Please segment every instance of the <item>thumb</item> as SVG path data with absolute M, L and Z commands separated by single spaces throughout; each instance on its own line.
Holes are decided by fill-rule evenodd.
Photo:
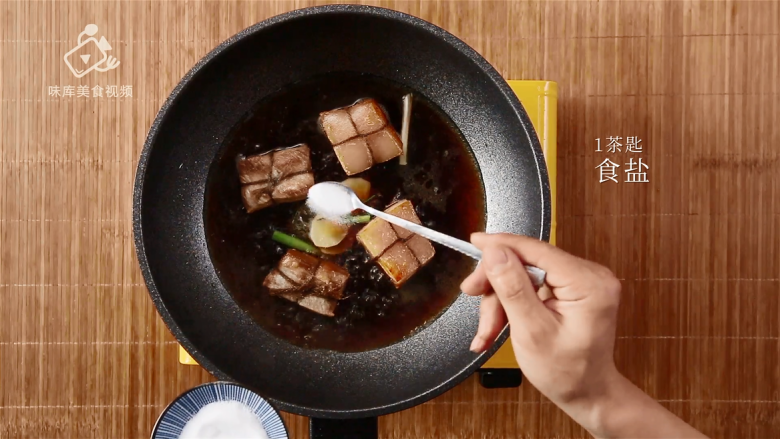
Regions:
M 484 248 L 482 262 L 486 275 L 505 311 L 510 324 L 525 326 L 531 321 L 538 321 L 543 312 L 549 312 L 540 300 L 533 287 L 523 264 L 515 252 L 508 247 L 499 245 Z

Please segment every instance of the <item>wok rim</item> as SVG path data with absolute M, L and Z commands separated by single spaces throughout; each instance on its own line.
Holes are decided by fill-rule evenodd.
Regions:
M 221 381 L 233 382 L 257 393 L 280 410 L 305 416 L 333 419 L 363 418 L 385 415 L 413 407 L 439 396 L 467 379 L 495 354 L 509 336 L 509 328 L 506 324 L 490 348 L 477 356 L 466 367 L 451 375 L 447 380 L 412 397 L 390 404 L 355 410 L 324 410 L 297 405 L 275 398 L 264 396 L 245 384 L 239 383 L 218 368 L 205 356 L 199 352 L 179 327 L 163 301 L 154 279 L 146 253 L 142 223 L 143 191 L 150 155 L 171 108 L 185 89 L 202 69 L 224 51 L 246 38 L 282 23 L 315 15 L 347 13 L 380 17 L 403 22 L 428 32 L 443 40 L 476 65 L 500 90 L 525 129 L 526 136 L 532 150 L 539 180 L 541 209 L 540 240 L 549 241 L 551 226 L 551 210 L 549 176 L 539 139 L 527 113 L 516 95 L 496 69 L 477 51 L 449 32 L 421 18 L 395 10 L 380 7 L 363 5 L 326 5 L 298 9 L 271 17 L 246 28 L 222 42 L 199 60 L 182 78 L 163 103 L 150 128 L 139 158 L 133 189 L 133 232 L 137 258 L 149 294 L 159 315 L 180 346 L 184 348 L 204 369 Z

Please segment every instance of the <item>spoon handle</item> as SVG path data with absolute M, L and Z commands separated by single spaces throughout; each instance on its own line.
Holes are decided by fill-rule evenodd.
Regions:
M 360 209 L 365 211 L 388 222 L 404 228 L 423 237 L 462 253 L 478 261 L 482 260 L 482 251 L 470 243 L 442 233 L 386 213 L 372 208 L 361 203 Z M 546 272 L 537 267 L 527 265 L 526 269 L 534 286 L 538 288 L 544 284 Z

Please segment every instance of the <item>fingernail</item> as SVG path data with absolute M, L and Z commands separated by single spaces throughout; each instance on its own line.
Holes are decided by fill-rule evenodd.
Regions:
M 508 262 L 508 258 L 505 249 L 499 248 L 491 248 L 483 253 L 483 257 L 482 261 L 485 265 L 485 269 L 490 273 L 494 273 L 502 269 L 503 266 Z
M 479 338 L 475 338 L 472 342 L 470 346 L 470 351 L 471 351 L 475 353 L 479 353 L 483 350 L 484 342 L 483 340 Z

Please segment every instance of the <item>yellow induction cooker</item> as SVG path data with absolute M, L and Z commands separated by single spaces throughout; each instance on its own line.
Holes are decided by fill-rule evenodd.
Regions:
M 557 83 L 549 81 L 508 80 L 509 85 L 519 98 L 525 109 L 537 133 L 546 161 L 550 182 L 551 204 L 551 226 L 550 241 L 554 246 L 556 237 L 556 211 L 557 147 Z M 479 377 L 486 387 L 506 387 L 520 385 L 521 378 L 511 345 L 511 340 L 507 340 L 501 348 L 484 364 Z

